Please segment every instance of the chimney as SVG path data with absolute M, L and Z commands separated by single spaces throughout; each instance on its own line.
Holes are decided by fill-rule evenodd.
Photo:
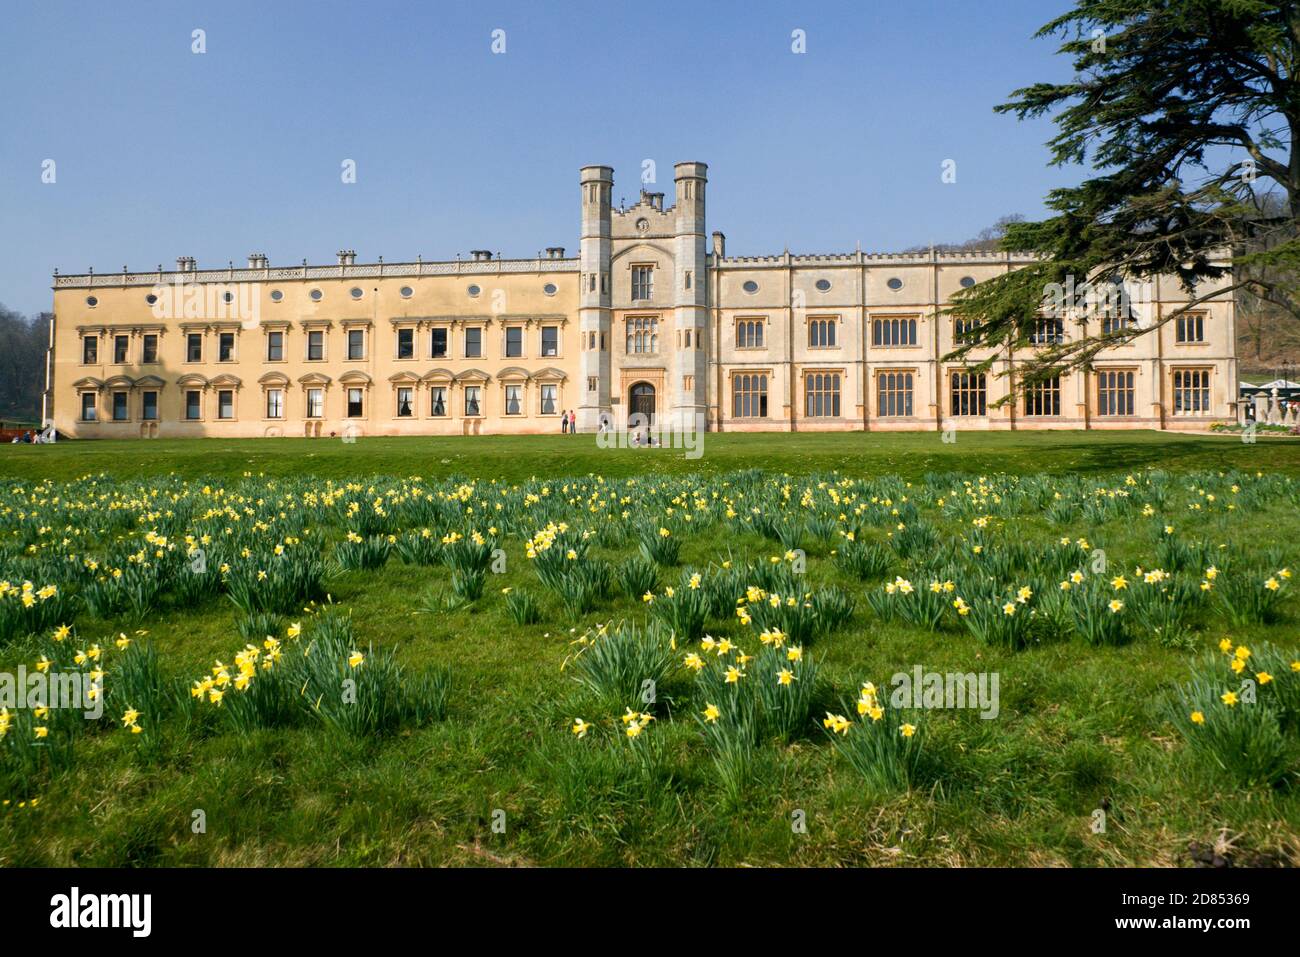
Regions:
M 182 272 L 191 272 L 195 271 L 196 265 L 196 258 L 184 256 L 176 258 L 177 267 L 177 271 Z
M 337 261 L 338 265 L 345 266 L 355 265 L 356 258 L 356 254 L 354 250 L 341 250 L 337 252 Z
M 470 251 L 474 261 L 490 261 L 492 258 L 492 252 L 489 250 L 478 249 Z
M 564 258 L 565 247 L 547 247 L 546 250 L 547 258 L 553 260 Z
M 715 258 L 725 258 L 725 235 L 719 231 L 712 232 L 713 248 L 713 254 Z
M 263 254 L 255 252 L 248 255 L 248 268 L 252 269 L 265 268 L 268 266 L 267 257 Z

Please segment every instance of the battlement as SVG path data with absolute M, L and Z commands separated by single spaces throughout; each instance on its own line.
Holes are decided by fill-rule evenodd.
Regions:
M 749 256 L 711 257 L 711 262 L 719 268 L 784 268 L 792 266 L 820 266 L 923 265 L 939 264 L 948 265 L 991 265 L 1003 263 L 1022 265 L 1035 261 L 1036 257 L 1033 253 L 991 251 L 871 253 L 859 251 L 852 253 L 809 254 L 786 253 L 774 256 Z
M 197 269 L 186 256 L 186 268 L 137 272 L 97 273 L 92 270 L 83 274 L 61 274 L 56 270 L 53 277 L 53 289 L 75 288 L 149 286 L 175 282 L 214 283 L 376 278 L 578 272 L 578 258 L 563 258 L 546 254 L 530 259 L 484 259 L 387 263 L 383 262 L 355 264 L 352 255 L 345 262 L 328 265 L 269 266 L 264 258 L 257 260 L 265 265 L 252 268 L 237 268 L 232 264 L 220 269 Z

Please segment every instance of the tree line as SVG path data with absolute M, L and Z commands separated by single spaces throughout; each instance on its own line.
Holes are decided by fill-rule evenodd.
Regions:
M 30 318 L 0 305 L 0 420 L 27 423 L 38 423 L 41 415 L 41 397 L 45 383 L 45 358 L 51 314 L 46 312 Z

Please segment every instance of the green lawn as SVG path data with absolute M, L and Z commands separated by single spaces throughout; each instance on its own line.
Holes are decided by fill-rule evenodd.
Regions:
M 248 473 L 276 476 L 306 475 L 337 479 L 371 474 L 436 478 L 459 475 L 507 481 L 597 473 L 612 477 L 645 474 L 717 473 L 757 467 L 796 474 L 839 469 L 865 475 L 893 473 L 916 478 L 928 471 L 1082 474 L 1149 467 L 1264 470 L 1300 473 L 1300 441 L 1261 435 L 1255 444 L 1243 443 L 1240 436 L 1182 435 L 1154 432 L 1023 432 L 957 433 L 955 442 L 944 443 L 939 433 L 758 434 L 705 434 L 702 456 L 691 460 L 679 449 L 600 449 L 594 435 L 362 438 L 351 444 L 335 439 L 184 440 L 68 442 L 53 446 L 0 446 L 0 479 L 68 479 L 101 472 L 115 478 L 147 478 L 159 475 L 235 477 Z
M 0 751 L 0 865 L 1040 865 L 1189 865 L 1192 845 L 1221 844 L 1234 863 L 1300 863 L 1300 682 L 1295 569 L 1300 562 L 1300 442 L 1142 433 L 961 435 L 949 446 L 936 435 L 710 435 L 698 461 L 667 450 L 599 450 L 591 437 L 71 443 L 0 451 L 0 621 L 0 669 L 104 670 L 105 717 L 12 715 Z M 891 676 L 924 671 L 999 676 L 998 714 L 986 720 L 972 709 L 899 707 L 889 700 Z M 268 671 L 259 652 L 249 690 L 193 684 L 273 632 L 283 653 Z M 856 712 L 863 681 L 879 685 L 883 721 Z M 21 610 L 21 581 L 59 593 Z M 843 737 L 822 726 L 828 710 L 850 719 Z M 537 604 L 537 621 L 518 623 L 521 594 Z M 628 738 L 626 709 L 654 717 Z M 1251 678 L 1255 702 L 1222 702 Z M 304 614 L 319 561 L 321 604 Z M 231 595 L 261 608 L 283 598 L 279 611 L 246 613 Z M 204 550 L 201 572 L 188 553 L 187 536 Z M 55 622 L 74 626 L 67 640 L 53 640 Z M 690 636 L 698 628 L 732 650 Z M 136 708 L 139 735 L 121 720 Z M 100 659 L 74 660 L 97 643 Z

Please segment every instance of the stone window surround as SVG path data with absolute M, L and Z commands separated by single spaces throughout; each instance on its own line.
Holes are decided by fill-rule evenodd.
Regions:
M 1088 397 L 1090 404 L 1095 397 L 1095 416 L 1106 420 L 1135 418 L 1138 414 L 1138 404 L 1137 400 L 1138 388 L 1142 375 L 1142 370 L 1139 365 L 1131 364 L 1116 366 L 1099 366 L 1092 369 L 1092 374 L 1095 379 L 1095 388 Z M 1101 400 L 1101 373 L 1130 373 L 1133 377 L 1133 413 L 1115 414 L 1103 413 L 1101 409 L 1103 404 Z M 1118 389 L 1110 390 L 1118 393 L 1127 391 L 1127 389 Z
M 282 373 L 272 372 L 263 375 L 258 381 L 261 388 L 261 401 L 262 417 L 264 421 L 278 422 L 289 418 L 288 411 L 288 402 L 291 391 L 291 383 L 288 377 Z M 268 393 L 274 389 L 279 389 L 281 393 L 281 416 L 273 417 L 268 414 Z
M 867 316 L 867 335 L 866 340 L 869 349 L 926 349 L 924 330 L 925 315 L 921 313 L 909 312 L 888 312 L 876 313 L 872 312 Z M 875 323 L 879 320 L 914 320 L 916 325 L 916 332 L 915 341 L 911 343 L 885 344 L 876 344 Z
M 1205 391 L 1209 394 L 1207 403 L 1212 410 L 1216 382 L 1214 366 L 1209 364 L 1177 364 L 1169 363 L 1164 370 L 1168 387 L 1169 414 L 1180 419 L 1193 418 L 1215 418 L 1213 411 L 1178 411 L 1175 395 L 1176 373 L 1203 372 L 1206 377 Z
M 804 319 L 805 335 L 804 339 L 808 349 L 821 351 L 832 350 L 839 350 L 843 348 L 842 335 L 843 325 L 839 314 L 819 314 L 807 314 Z M 812 330 L 814 322 L 830 322 L 834 341 L 834 345 L 813 345 L 812 340 Z
M 77 364 L 84 366 L 123 365 L 139 364 L 144 365 L 162 364 L 161 353 L 167 328 L 164 323 L 133 323 L 117 325 L 108 324 L 98 325 L 80 325 L 76 327 L 80 347 Z M 106 359 L 103 349 L 106 338 L 111 343 L 114 337 L 119 335 L 128 335 L 131 341 L 128 347 L 128 357 L 125 363 L 119 363 Z M 143 337 L 147 334 L 157 335 L 158 339 L 158 356 L 150 362 L 145 362 L 143 355 Z M 88 338 L 96 339 L 96 362 L 86 363 L 84 341 Z M 136 339 L 139 340 L 139 362 L 131 360 L 131 355 L 136 352 Z
M 732 317 L 732 350 L 740 352 L 764 351 L 768 349 L 770 326 L 770 318 L 766 315 L 759 315 L 742 314 Z M 739 346 L 741 323 L 759 322 L 763 345 Z
M 873 370 L 873 385 L 872 394 L 875 398 L 876 418 L 897 419 L 909 421 L 917 418 L 916 412 L 917 404 L 916 400 L 917 382 L 920 377 L 920 369 L 916 367 L 888 367 Z M 889 374 L 895 375 L 906 374 L 912 377 L 911 401 L 912 415 L 885 415 L 880 412 L 880 376 Z M 901 390 L 895 389 L 894 393 L 901 393 Z
M 761 368 L 733 368 L 728 371 L 728 389 L 726 406 L 727 414 L 726 418 L 730 420 L 747 421 L 767 421 L 771 419 L 771 389 L 774 382 L 773 370 L 769 367 Z M 767 393 L 768 407 L 766 416 L 751 415 L 747 416 L 734 415 L 737 377 L 746 375 L 762 375 L 767 377 Z
M 804 401 L 799 418 L 804 419 L 840 421 L 844 419 L 844 389 L 847 383 L 847 370 L 843 367 L 835 367 L 821 368 L 815 367 L 801 369 L 800 382 Z M 808 380 L 811 375 L 837 375 L 839 379 L 839 388 L 840 414 L 836 416 L 825 415 L 821 416 L 812 416 L 807 414 Z
M 290 333 L 292 329 L 292 323 L 285 321 L 264 321 L 259 324 L 263 332 L 264 346 L 262 351 L 263 363 L 275 365 L 287 363 L 290 345 Z M 276 360 L 269 358 L 269 352 L 270 334 L 275 332 L 282 333 L 281 359 Z
M 354 320 L 341 320 L 339 324 L 343 332 L 344 348 L 342 362 L 365 362 L 371 358 L 372 351 L 373 325 L 370 320 Z M 350 356 L 350 333 L 358 330 L 362 332 L 362 354 L 358 359 Z
M 329 320 L 310 320 L 300 320 L 299 325 L 303 333 L 303 361 L 310 363 L 321 363 L 328 362 L 330 353 L 329 347 L 330 333 L 334 323 Z M 321 356 L 318 360 L 309 358 L 311 334 L 315 332 L 321 332 Z

